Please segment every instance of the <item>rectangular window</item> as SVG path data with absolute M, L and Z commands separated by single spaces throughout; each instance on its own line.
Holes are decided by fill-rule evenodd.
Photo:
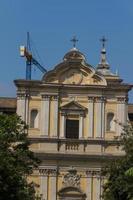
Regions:
M 66 138 L 78 139 L 79 137 L 79 120 L 76 120 L 66 119 Z

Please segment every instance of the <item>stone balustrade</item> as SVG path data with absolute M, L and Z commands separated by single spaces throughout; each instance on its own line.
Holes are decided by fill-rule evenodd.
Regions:
M 117 142 L 113 140 L 105 140 L 91 139 L 87 140 L 69 139 L 60 139 L 46 138 L 40 137 L 36 138 L 30 137 L 31 147 L 32 150 L 39 153 L 39 152 L 41 153 L 66 154 L 72 154 L 91 155 L 108 155 L 108 154 L 116 156 L 123 155 L 122 149 L 118 148 Z

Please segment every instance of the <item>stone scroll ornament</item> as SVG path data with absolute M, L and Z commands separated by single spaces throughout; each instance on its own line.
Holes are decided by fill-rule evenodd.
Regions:
M 64 175 L 63 184 L 64 187 L 71 187 L 69 186 L 74 187 L 80 187 L 80 178 L 81 176 L 77 174 L 77 170 L 73 168 L 72 167 L 69 171 L 68 169 L 68 173 Z

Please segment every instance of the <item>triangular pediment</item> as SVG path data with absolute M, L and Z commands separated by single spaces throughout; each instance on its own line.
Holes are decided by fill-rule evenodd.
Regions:
M 77 111 L 84 111 L 88 109 L 78 103 L 74 101 L 72 101 L 68 103 L 61 107 L 61 110 L 71 110 L 74 111 L 72 110 Z

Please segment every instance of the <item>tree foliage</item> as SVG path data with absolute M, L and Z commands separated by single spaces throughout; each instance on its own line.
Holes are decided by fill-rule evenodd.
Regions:
M 104 174 L 107 178 L 107 181 L 104 186 L 103 197 L 104 200 L 133 200 L 133 127 L 130 125 L 123 127 L 123 132 L 118 140 L 119 142 L 119 146 L 125 153 L 126 154 L 122 157 L 116 160 L 111 162 L 110 165 L 106 166 L 103 170 L 103 176 Z
M 25 124 L 21 119 L 19 116 L 15 115 L 0 115 L 0 200 L 31 200 L 35 199 L 35 195 L 34 184 L 32 183 L 28 183 L 27 180 L 27 176 L 29 176 L 33 171 L 33 169 L 37 167 L 38 160 L 35 157 L 33 153 L 29 149 L 29 143 L 26 132 L 27 128 Z

